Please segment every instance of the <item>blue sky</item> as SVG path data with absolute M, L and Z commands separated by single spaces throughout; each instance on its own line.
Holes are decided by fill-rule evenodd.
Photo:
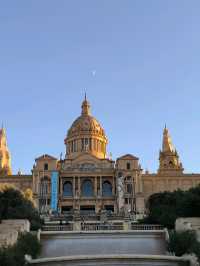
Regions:
M 46 153 L 59 157 L 59 154 L 65 150 L 64 141 L 67 130 L 73 121 L 80 113 L 80 106 L 84 96 L 85 87 L 92 107 L 92 113 L 102 124 L 109 139 L 108 152 L 112 152 L 114 158 L 129 152 L 139 157 L 143 168 L 147 168 L 151 171 L 156 171 L 158 164 L 158 158 L 164 124 L 167 124 L 184 167 L 187 172 L 200 172 L 200 91 L 199 87 L 200 83 L 200 0 L 171 0 L 167 1 L 157 0 L 100 0 L 76 0 L 42 1 L 30 0 L 6 1 L 0 0 L 0 119 L 6 125 L 9 145 L 12 155 L 12 162 L 14 173 L 20 168 L 25 173 L 29 173 L 37 156 Z M 91 71 L 97 71 L 94 76 Z

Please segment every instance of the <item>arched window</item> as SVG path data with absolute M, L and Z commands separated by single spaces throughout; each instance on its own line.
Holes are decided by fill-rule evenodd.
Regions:
M 109 181 L 105 181 L 104 183 L 103 181 L 102 190 L 102 195 L 105 196 L 112 196 L 112 186 L 110 182 Z
M 42 198 L 46 198 L 48 194 L 49 190 L 50 184 L 49 178 L 46 176 L 45 176 L 41 179 L 40 184 L 40 197 Z
M 92 197 L 94 193 L 93 192 L 93 188 L 92 181 L 90 180 L 85 180 L 84 182 L 83 180 L 82 187 L 82 196 L 88 197 Z
M 72 183 L 70 181 L 66 181 L 63 185 L 63 196 L 69 197 L 73 196 Z

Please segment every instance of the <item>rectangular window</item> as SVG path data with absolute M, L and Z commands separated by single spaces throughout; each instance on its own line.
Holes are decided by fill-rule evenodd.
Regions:
M 127 193 L 131 194 L 132 192 L 132 185 L 131 184 L 127 184 Z
M 74 142 L 73 140 L 71 144 L 72 146 L 72 152 L 74 152 Z
M 97 149 L 97 141 L 98 140 L 94 139 L 94 146 L 95 152 Z
M 89 142 L 89 150 L 92 150 L 92 139 L 90 137 Z
M 81 142 L 82 140 L 81 145 L 81 149 L 83 152 L 84 148 L 84 139 L 82 137 Z
M 127 170 L 130 170 L 130 163 L 128 161 L 127 166 Z

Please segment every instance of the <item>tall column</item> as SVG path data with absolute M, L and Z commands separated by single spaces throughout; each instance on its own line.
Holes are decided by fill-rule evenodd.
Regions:
M 62 189 L 63 185 L 63 181 L 61 177 L 60 182 L 60 194 L 62 198 L 63 194 L 63 187 Z
M 80 176 L 78 176 L 78 192 L 79 198 L 81 195 L 81 189 L 80 180 Z
M 97 196 L 97 176 L 95 176 L 94 179 L 94 194 L 96 198 Z
M 39 194 L 40 192 L 40 177 L 38 174 L 36 180 L 37 181 L 36 184 L 36 193 Z
M 102 197 L 102 176 L 100 176 L 100 197 Z
M 77 196 L 76 195 L 75 186 L 75 176 L 73 176 L 73 197 Z

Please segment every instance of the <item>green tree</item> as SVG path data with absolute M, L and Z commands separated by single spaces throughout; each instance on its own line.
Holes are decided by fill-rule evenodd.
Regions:
M 169 242 L 168 247 L 168 251 L 172 252 L 173 253 L 177 256 L 181 256 L 185 254 L 191 254 L 193 253 L 197 255 L 198 259 L 200 259 L 200 243 L 197 241 L 195 233 L 191 231 L 179 232 L 171 231 L 170 234 Z
M 32 235 L 31 233 L 26 233 L 20 235 L 16 244 L 12 247 L 4 248 L 0 249 L 0 265 L 3 266 L 24 266 L 25 264 L 25 254 L 31 255 L 34 259 L 35 258 L 40 254 L 41 249 L 41 245 L 37 239 L 37 237 Z
M 151 195 L 148 201 L 147 205 L 148 211 L 148 215 L 144 221 L 148 223 L 154 223 L 161 224 L 165 226 L 170 229 L 174 229 L 175 222 L 178 217 L 200 217 L 200 185 L 187 191 L 183 191 L 179 190 L 172 192 L 166 192 L 158 193 Z
M 32 201 L 29 200 L 25 198 L 23 194 L 19 191 L 14 189 L 15 188 L 7 188 L 1 191 L 0 192 L 0 219 L 27 219 L 30 221 L 32 230 L 36 230 L 41 227 L 41 223 L 38 211 L 37 211 L 33 205 Z

